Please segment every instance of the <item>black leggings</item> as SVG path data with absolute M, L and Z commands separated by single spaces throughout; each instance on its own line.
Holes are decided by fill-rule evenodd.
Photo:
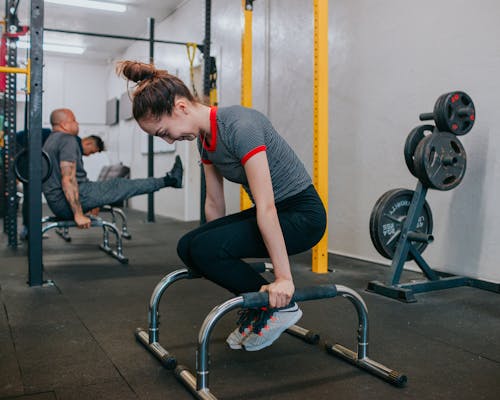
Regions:
M 245 258 L 265 258 L 269 256 L 257 224 L 255 207 L 235 214 L 226 216 L 203 225 L 185 235 L 180 239 L 177 249 L 179 256 L 188 268 L 232 292 L 237 295 L 242 293 L 258 291 L 261 286 L 269 283 L 247 263 L 240 259 Z M 276 207 L 288 254 L 293 255 L 310 249 L 321 239 L 326 227 L 326 213 L 323 205 L 313 185 L 300 193 L 277 203 Z

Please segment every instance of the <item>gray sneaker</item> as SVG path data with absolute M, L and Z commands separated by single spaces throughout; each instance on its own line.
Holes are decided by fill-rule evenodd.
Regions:
M 253 322 L 253 329 L 241 343 L 246 351 L 257 351 L 269 346 L 287 329 L 296 323 L 302 317 L 302 312 L 296 303 L 294 305 L 285 309 L 277 309 L 263 310 L 257 321 Z
M 171 170 L 165 175 L 164 179 L 165 185 L 175 188 L 182 188 L 183 174 L 183 167 L 182 162 L 179 156 L 177 155 L 173 166 Z
M 237 323 L 239 326 L 227 337 L 226 342 L 231 349 L 236 350 L 242 349 L 242 343 L 253 329 L 252 324 L 257 318 L 261 310 L 255 309 L 243 309 L 238 312 L 239 316 Z

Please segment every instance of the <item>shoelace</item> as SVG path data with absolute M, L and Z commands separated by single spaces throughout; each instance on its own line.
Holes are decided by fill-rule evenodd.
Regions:
M 243 309 L 239 311 L 238 312 L 239 318 L 237 322 L 237 325 L 239 325 L 239 333 L 243 333 L 245 329 L 251 327 L 254 321 L 257 317 L 260 311 L 261 310 L 255 309 Z
M 257 310 L 259 313 L 257 317 L 253 323 L 253 333 L 258 334 L 260 333 L 262 329 L 266 327 L 268 322 L 271 318 L 273 314 L 276 310 L 274 309 L 268 309 L 267 307 L 263 307 L 259 310 Z

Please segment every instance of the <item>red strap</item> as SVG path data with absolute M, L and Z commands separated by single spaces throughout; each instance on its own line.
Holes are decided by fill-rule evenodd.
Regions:
M 217 121 L 216 117 L 217 113 L 217 107 L 211 107 L 210 112 L 210 117 L 211 135 L 211 139 L 210 146 L 207 146 L 205 142 L 203 147 L 208 151 L 212 151 L 211 152 L 215 151 L 217 142 Z

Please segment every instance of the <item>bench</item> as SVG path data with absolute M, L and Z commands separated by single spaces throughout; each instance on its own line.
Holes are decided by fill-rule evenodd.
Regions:
M 123 251 L 121 234 L 114 223 L 106 221 L 99 217 L 93 216 L 88 216 L 91 220 L 91 227 L 99 227 L 103 229 L 103 241 L 99 248 L 107 254 L 116 259 L 123 264 L 128 264 L 128 258 L 124 256 Z M 42 219 L 42 235 L 52 229 L 56 229 L 56 232 L 66 241 L 71 241 L 71 238 L 68 232 L 70 228 L 77 226 L 74 220 L 66 220 L 51 216 L 47 216 Z M 110 245 L 109 236 L 109 232 L 112 232 L 115 236 L 116 247 L 114 250 Z

